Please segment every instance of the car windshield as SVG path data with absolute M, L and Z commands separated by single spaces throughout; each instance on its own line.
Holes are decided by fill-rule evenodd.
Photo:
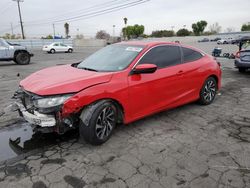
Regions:
M 87 58 L 80 63 L 77 67 L 77 68 L 86 70 L 102 72 L 117 71 L 125 69 L 135 58 L 142 50 L 145 46 L 124 45 L 119 45 L 115 44 L 117 45 L 111 45 L 104 48 L 98 51 Z

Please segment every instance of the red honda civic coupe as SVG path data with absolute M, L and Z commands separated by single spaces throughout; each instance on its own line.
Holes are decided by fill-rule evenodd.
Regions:
M 122 123 L 126 124 L 152 114 L 198 100 L 202 104 L 207 105 L 213 102 L 217 92 L 221 86 L 221 72 L 220 65 L 214 58 L 195 48 L 176 43 L 158 42 L 133 42 L 123 42 L 108 46 L 98 51 L 79 63 L 75 63 L 70 65 L 63 65 L 47 68 L 34 73 L 29 76 L 20 82 L 20 86 L 15 95 L 16 100 L 15 105 L 25 120 L 36 126 L 36 130 L 47 132 L 53 131 L 61 134 L 70 129 L 79 128 L 80 134 L 88 143 L 97 145 L 106 142 L 110 137 L 117 123 Z

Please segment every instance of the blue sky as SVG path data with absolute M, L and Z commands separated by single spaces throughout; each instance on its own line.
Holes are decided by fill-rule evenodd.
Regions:
M 78 20 L 73 22 L 69 21 L 71 35 L 82 34 L 87 37 L 94 36 L 97 31 L 101 29 L 105 30 L 112 35 L 113 31 L 113 25 L 115 25 L 115 35 L 119 34 L 124 25 L 123 18 L 127 16 L 129 25 L 138 24 L 143 24 L 145 27 L 145 33 L 150 34 L 152 30 L 171 29 L 171 26 L 175 26 L 174 30 L 181 28 L 186 24 L 186 28 L 191 29 L 191 24 L 200 20 L 206 20 L 209 26 L 217 21 L 222 27 L 222 31 L 226 30 L 228 27 L 232 28 L 236 31 L 240 30 L 241 25 L 244 23 L 250 22 L 250 13 L 249 9 L 250 5 L 250 0 L 243 0 L 239 1 L 233 0 L 208 0 L 204 1 L 200 0 L 150 0 L 148 2 L 132 7 L 107 14 L 87 19 Z M 24 2 L 20 3 L 23 17 L 25 34 L 29 37 L 38 37 L 53 33 L 53 20 L 63 19 L 87 12 L 86 8 L 98 5 L 103 8 L 109 6 L 104 4 L 112 1 L 110 0 L 44 0 L 40 1 L 34 0 L 24 0 Z M 14 33 L 20 33 L 19 19 L 17 9 L 17 3 L 11 0 L 1 0 L 0 3 L 0 35 L 11 31 L 11 22 L 14 28 Z M 64 35 L 63 23 L 55 23 L 56 32 L 60 35 Z M 116 0 L 117 3 L 126 1 Z M 101 9 L 95 8 L 96 11 Z M 134 0 L 126 0 L 129 2 Z M 80 11 L 84 9 L 86 11 Z M 44 24 L 38 24 L 42 22 Z

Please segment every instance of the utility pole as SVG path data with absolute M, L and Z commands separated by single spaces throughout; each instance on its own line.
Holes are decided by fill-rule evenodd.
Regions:
M 55 39 L 55 24 L 53 22 L 53 39 Z
M 20 20 L 21 30 L 22 34 L 22 38 L 25 39 L 23 25 L 21 13 L 20 6 L 20 2 L 24 2 L 24 0 L 14 0 L 12 1 L 16 1 L 18 5 L 19 16 Z

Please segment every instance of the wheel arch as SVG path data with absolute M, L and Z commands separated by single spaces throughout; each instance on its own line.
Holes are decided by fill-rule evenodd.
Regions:
M 202 86 L 200 88 L 200 92 L 202 89 L 203 85 L 206 81 L 207 79 L 211 77 L 215 79 L 217 83 L 217 89 L 220 89 L 220 81 L 217 75 L 215 74 L 211 74 L 206 77 L 205 78 L 203 81 Z
M 98 103 L 102 101 L 105 101 L 110 102 L 114 104 L 118 111 L 118 123 L 124 123 L 124 108 L 121 103 L 117 100 L 113 98 L 101 98 L 103 99 L 99 99 L 90 103 L 90 104 L 86 106 L 88 106 Z
M 205 79 L 208 79 L 210 77 L 214 78 L 216 81 L 218 86 L 219 79 L 217 75 L 213 74 L 209 76 Z
M 19 54 L 17 53 L 25 52 L 23 53 L 28 53 L 28 51 L 26 50 L 16 50 L 14 53 L 14 59 L 16 59 L 16 56 Z
M 88 125 L 92 116 L 92 115 L 96 109 L 97 109 L 99 105 L 101 105 L 106 102 L 110 102 L 115 105 L 116 109 L 117 109 L 118 113 L 117 123 L 123 123 L 124 121 L 124 113 L 122 105 L 116 100 L 115 99 L 107 98 L 103 98 L 105 99 L 100 99 L 89 104 L 83 107 L 79 112 L 79 118 L 84 124 Z

